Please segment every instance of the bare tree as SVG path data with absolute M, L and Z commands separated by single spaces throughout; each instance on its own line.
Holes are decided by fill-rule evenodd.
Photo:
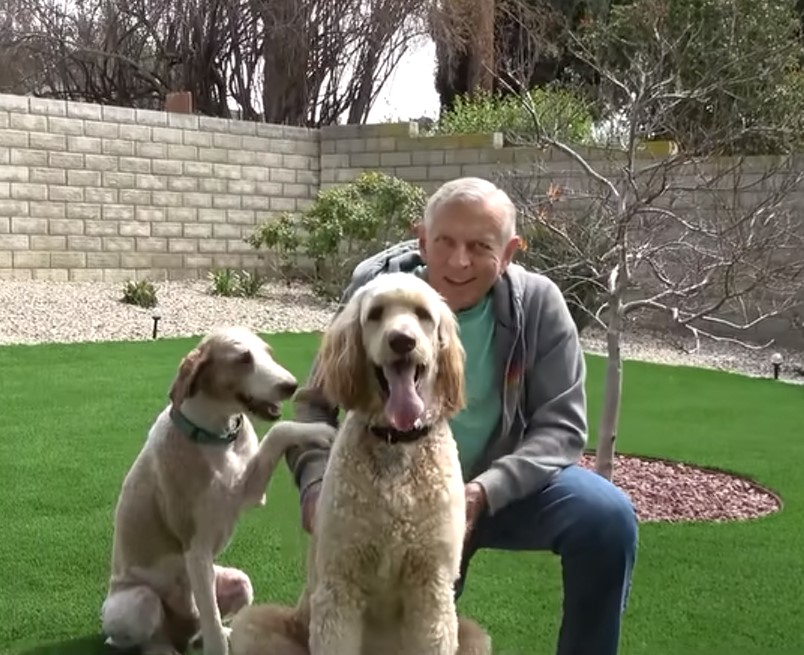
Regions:
M 315 127 L 344 119 L 354 123 L 364 122 L 378 94 L 412 41 L 423 32 L 429 0 L 183 0 L 87 0 L 66 3 L 62 0 L 9 0 L 7 9 L 0 13 L 0 61 L 25 61 L 28 65 L 16 77 L 0 74 L 0 90 L 134 107 L 159 108 L 169 91 L 191 90 L 197 110 L 208 115 Z
M 506 172 L 501 176 L 522 213 L 526 228 L 561 255 L 544 272 L 562 281 L 569 300 L 578 288 L 586 290 L 575 306 L 606 332 L 607 358 L 603 408 L 597 435 L 597 472 L 611 480 L 622 392 L 622 340 L 628 315 L 652 313 L 691 334 L 695 350 L 703 337 L 731 341 L 754 349 L 764 345 L 750 342 L 750 331 L 768 318 L 778 317 L 804 301 L 804 225 L 793 203 L 793 193 L 801 188 L 802 176 L 787 154 L 763 158 L 719 157 L 754 132 L 784 136 L 795 128 L 793 124 L 747 124 L 736 130 L 733 124 L 696 134 L 694 149 L 653 156 L 644 146 L 653 134 L 664 134 L 680 103 L 704 105 L 727 85 L 737 86 L 715 60 L 707 77 L 694 87 L 684 86 L 672 64 L 680 40 L 667 38 L 657 13 L 648 38 L 638 49 L 631 43 L 630 63 L 617 69 L 608 66 L 599 40 L 594 47 L 577 35 L 573 36 L 576 54 L 603 80 L 599 88 L 621 108 L 618 122 L 604 140 L 607 148 L 595 149 L 561 142 L 544 129 L 528 93 L 520 95 L 533 120 L 538 140 L 566 162 L 565 183 L 555 183 L 555 169 L 545 193 L 543 172 Z M 766 62 L 770 53 L 749 46 L 742 56 Z

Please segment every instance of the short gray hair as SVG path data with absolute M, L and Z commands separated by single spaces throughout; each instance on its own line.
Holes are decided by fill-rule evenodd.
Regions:
M 425 231 L 429 230 L 435 215 L 440 208 L 454 202 L 477 202 L 490 201 L 500 206 L 503 212 L 502 218 L 505 226 L 505 237 L 509 239 L 516 235 L 516 207 L 506 192 L 490 181 L 479 177 L 462 177 L 444 183 L 429 199 L 424 211 L 424 225 Z

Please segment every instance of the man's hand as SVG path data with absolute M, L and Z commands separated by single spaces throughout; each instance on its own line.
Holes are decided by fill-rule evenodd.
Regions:
M 321 482 L 315 482 L 308 486 L 303 495 L 301 501 L 301 509 L 302 527 L 308 534 L 312 534 L 313 525 L 317 502 L 320 491 Z
M 487 508 L 487 500 L 485 491 L 480 483 L 474 482 L 469 482 L 465 487 L 466 517 L 466 528 L 464 540 L 466 542 L 474 529 L 478 519 Z

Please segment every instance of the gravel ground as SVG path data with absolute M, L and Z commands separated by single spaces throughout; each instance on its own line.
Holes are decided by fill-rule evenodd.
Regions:
M 0 344 L 151 339 L 153 311 L 120 303 L 122 285 L 118 283 L 59 283 L 39 281 L 0 281 Z M 779 509 L 776 497 L 747 481 L 722 473 L 701 470 L 688 465 L 617 456 L 614 481 L 632 498 L 642 521 L 736 520 L 762 515 Z M 206 281 L 158 283 L 157 288 L 160 315 L 159 334 L 167 337 L 199 335 L 220 324 L 241 324 L 262 332 L 317 331 L 327 327 L 335 305 L 318 300 L 307 288 L 268 284 L 256 299 L 213 297 Z M 646 330 L 631 329 L 624 339 L 623 353 L 625 358 L 677 365 L 708 367 L 751 376 L 770 374 L 769 351 L 752 351 L 736 345 L 722 342 L 705 342 L 698 353 L 690 355 L 670 345 L 660 334 Z M 595 330 L 587 330 L 582 337 L 584 347 L 588 352 L 605 353 L 605 335 Z M 779 350 L 787 363 L 804 364 L 804 353 Z M 804 382 L 803 378 L 783 368 L 782 379 L 792 382 Z M 585 456 L 582 465 L 594 467 L 594 457 Z
M 763 349 L 750 349 L 739 344 L 702 339 L 700 349 L 693 354 L 687 353 L 672 344 L 680 342 L 677 338 L 671 337 L 654 330 L 634 327 L 624 334 L 622 349 L 624 359 L 645 361 L 664 364 L 710 368 L 755 377 L 772 377 L 773 370 L 770 360 L 771 355 L 778 352 L 784 358 L 779 380 L 784 382 L 804 384 L 804 375 L 795 371 L 796 367 L 804 369 L 804 352 L 783 348 L 770 347 Z M 587 352 L 606 355 L 606 343 L 604 331 L 596 329 L 586 329 L 582 335 L 583 347 Z M 695 342 L 690 338 L 684 340 L 682 344 L 685 348 L 692 348 Z
M 151 338 L 154 310 L 141 308 L 121 302 L 123 284 L 116 283 L 59 283 L 40 281 L 0 281 L 0 343 L 19 343 L 137 340 Z M 159 335 L 168 337 L 202 335 L 218 324 L 239 324 L 264 332 L 299 332 L 320 330 L 328 324 L 333 307 L 319 300 L 306 288 L 272 284 L 264 286 L 260 295 L 253 299 L 211 296 L 207 281 L 155 283 L 161 317 L 158 325 Z

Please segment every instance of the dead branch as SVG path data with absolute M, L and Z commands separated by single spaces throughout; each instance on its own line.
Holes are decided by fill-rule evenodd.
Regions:
M 424 19 L 430 4 L 425 0 L 344 0 L 273 0 L 267 3 L 250 0 L 92 0 L 64 4 L 56 0 L 9 0 L 8 12 L 0 16 L 0 63 L 17 59 L 27 62 L 19 76 L 0 76 L 1 91 L 137 107 L 159 108 L 170 90 L 191 90 L 197 110 L 207 115 L 311 126 L 347 121 L 364 122 L 378 93 L 412 41 L 424 32 Z

